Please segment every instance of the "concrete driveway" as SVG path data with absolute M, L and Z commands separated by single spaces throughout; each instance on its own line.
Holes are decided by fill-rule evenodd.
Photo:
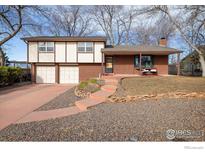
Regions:
M 22 118 L 36 109 L 45 104 L 57 96 L 63 93 L 67 90 L 73 87 L 75 85 L 69 84 L 62 85 L 60 84 L 30 84 L 32 85 L 27 85 L 17 88 L 7 90 L 3 91 L 0 91 L 0 130 L 17 121 L 17 120 Z

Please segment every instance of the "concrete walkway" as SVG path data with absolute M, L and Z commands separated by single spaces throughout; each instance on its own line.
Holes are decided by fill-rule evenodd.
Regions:
M 118 82 L 118 80 L 114 78 L 106 78 L 105 76 L 104 81 L 105 79 L 105 85 L 101 87 L 101 90 L 94 93 L 89 96 L 89 97 L 82 100 L 78 101 L 75 102 L 75 106 L 71 107 L 58 109 L 45 111 L 36 111 L 31 113 L 17 121 L 16 123 L 23 123 L 27 122 L 38 121 L 56 118 L 72 115 L 82 112 L 86 111 L 88 108 L 99 104 L 105 102 L 108 96 L 112 95 L 116 90 Z
M 28 85 L 13 89 L 0 92 L 0 130 L 15 122 L 21 118 L 24 117 L 35 110 L 36 109 L 45 104 L 57 96 L 69 89 L 73 87 L 75 85 L 70 85 L 48 84 L 30 84 L 32 85 Z

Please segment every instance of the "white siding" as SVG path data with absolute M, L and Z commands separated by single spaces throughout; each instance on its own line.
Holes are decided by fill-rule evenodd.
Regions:
M 95 51 L 94 49 L 95 53 L 95 62 L 98 63 L 98 62 L 101 63 L 102 61 L 102 56 L 101 49 L 104 48 L 104 42 L 95 42 Z
M 50 53 L 39 53 L 39 62 L 54 62 L 54 52 Z
M 55 47 L 56 53 L 56 62 L 65 62 L 65 42 L 56 42 L 55 45 L 56 49 Z
M 37 62 L 37 53 L 38 51 L 37 46 L 37 42 L 29 42 L 29 47 L 28 60 L 30 62 Z
M 77 43 L 75 42 L 67 42 L 67 62 L 78 62 L 76 60 L 78 59 L 76 58 L 77 56 Z
M 89 63 L 93 63 L 93 53 L 78 53 L 78 62 L 84 62 Z

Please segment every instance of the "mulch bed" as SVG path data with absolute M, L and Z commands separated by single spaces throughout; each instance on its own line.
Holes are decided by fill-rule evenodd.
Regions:
M 74 92 L 75 91 L 75 87 L 73 87 L 62 94 L 58 96 L 46 104 L 42 106 L 36 110 L 34 111 L 43 111 L 56 109 L 63 108 L 67 107 L 74 106 L 75 101 L 81 100 L 82 98 L 77 97 Z

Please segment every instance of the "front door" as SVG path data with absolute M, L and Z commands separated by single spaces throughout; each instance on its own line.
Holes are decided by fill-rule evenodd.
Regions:
M 105 59 L 105 72 L 108 73 L 113 73 L 113 57 L 111 56 L 106 56 Z

